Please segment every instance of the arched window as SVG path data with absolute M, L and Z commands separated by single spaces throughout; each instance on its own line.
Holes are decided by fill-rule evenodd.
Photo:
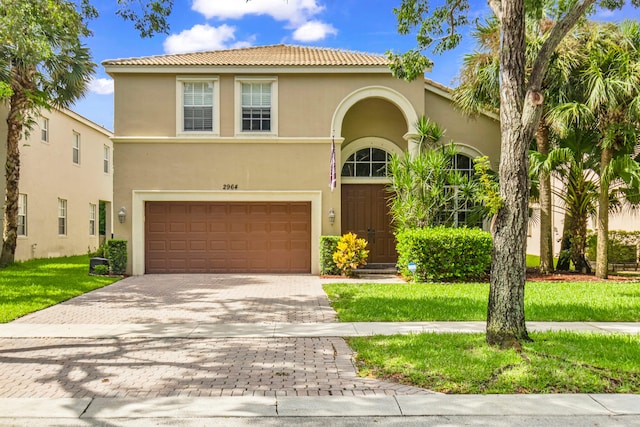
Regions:
M 368 147 L 359 150 L 349 156 L 343 166 L 341 174 L 342 177 L 387 177 L 388 164 L 391 159 L 391 154 L 380 148 Z

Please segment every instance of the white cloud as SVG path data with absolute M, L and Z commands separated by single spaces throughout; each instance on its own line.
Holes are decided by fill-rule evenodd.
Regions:
M 235 27 L 224 24 L 218 27 L 213 27 L 207 24 L 203 25 L 199 24 L 190 29 L 168 36 L 163 45 L 165 53 L 169 54 L 190 52 L 212 50 L 218 50 L 231 48 L 246 47 L 251 45 L 251 40 L 232 43 L 235 39 Z
M 332 25 L 317 21 L 311 21 L 304 24 L 295 30 L 293 34 L 294 40 L 305 42 L 311 42 L 321 40 L 325 38 L 329 35 L 333 35 L 337 34 L 337 30 Z
M 114 80 L 107 78 L 92 78 L 89 82 L 88 87 L 90 92 L 100 95 L 108 95 L 114 93 Z
M 267 15 L 278 21 L 285 21 L 296 27 L 302 25 L 311 17 L 321 12 L 325 8 L 318 4 L 318 0 L 253 0 L 249 1 L 243 0 L 193 0 L 192 9 L 202 14 L 208 19 L 215 18 L 223 20 L 226 19 L 239 19 L 247 15 Z

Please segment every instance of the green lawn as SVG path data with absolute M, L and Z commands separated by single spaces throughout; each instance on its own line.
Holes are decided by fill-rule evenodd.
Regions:
M 483 334 L 419 334 L 403 336 L 379 336 L 348 339 L 349 344 L 357 353 L 357 362 L 360 376 L 375 377 L 446 393 L 478 393 L 482 394 L 499 393 L 640 393 L 640 335 L 615 335 L 556 332 L 531 334 L 534 342 L 524 344 L 521 352 L 510 350 L 502 350 L 486 345 Z
M 340 320 L 346 322 L 365 321 L 457 321 L 486 320 L 486 313 L 489 288 L 487 284 L 325 284 L 324 288 Z M 546 321 L 640 321 L 640 283 L 622 282 L 527 282 L 525 292 L 525 309 L 527 320 Z
M 88 276 L 89 260 L 87 255 L 78 256 L 46 259 L 39 259 L 16 263 L 4 269 L 0 269 L 0 323 L 5 323 L 29 313 L 42 309 L 112 283 L 120 279 L 119 277 Z

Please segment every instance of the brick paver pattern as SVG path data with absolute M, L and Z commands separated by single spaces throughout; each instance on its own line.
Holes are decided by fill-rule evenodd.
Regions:
M 0 397 L 40 397 L 45 398 L 199 396 L 287 396 L 428 394 L 427 390 L 377 380 L 358 377 L 351 350 L 342 338 L 204 338 L 146 338 L 94 339 L 40 338 L 0 339 Z M 129 278 L 17 320 L 16 323 L 49 324 L 82 323 L 87 324 L 153 323 L 214 323 L 335 322 L 335 315 L 317 277 L 280 275 L 151 275 Z
M 196 322 L 209 323 L 318 323 L 335 321 L 335 312 L 331 307 L 317 277 L 302 275 L 150 275 L 131 277 L 104 288 L 80 296 L 51 308 L 15 320 L 19 323 L 59 324 L 66 323 L 84 324 L 165 323 Z
M 303 396 L 344 395 L 424 394 L 425 390 L 376 380 L 357 377 L 350 348 L 339 338 L 198 339 L 104 339 L 100 340 L 60 339 L 0 339 L 0 397 L 80 398 L 85 397 L 128 397 L 133 398 L 171 396 Z

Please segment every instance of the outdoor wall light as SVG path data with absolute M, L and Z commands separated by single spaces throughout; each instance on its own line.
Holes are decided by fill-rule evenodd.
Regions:
M 335 222 L 336 215 L 335 212 L 333 208 L 330 208 L 328 215 L 329 222 L 332 226 Z
M 125 207 L 122 207 L 117 214 L 118 216 L 119 223 L 123 224 L 125 222 L 126 218 L 126 211 Z

